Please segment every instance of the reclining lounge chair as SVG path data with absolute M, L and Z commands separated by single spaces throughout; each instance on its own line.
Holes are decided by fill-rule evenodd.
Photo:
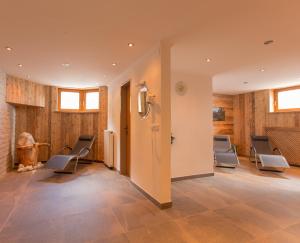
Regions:
M 234 168 L 239 164 L 239 160 L 237 155 L 235 146 L 231 144 L 230 140 L 230 136 L 226 135 L 215 135 L 214 138 L 213 143 L 214 153 L 215 165 L 219 167 L 225 167 Z
M 283 172 L 285 169 L 290 167 L 287 161 L 278 148 L 274 148 L 272 147 L 268 137 L 266 136 L 251 136 L 251 142 L 252 144 L 250 152 L 250 159 L 251 161 L 256 163 L 256 167 L 261 170 L 267 170 L 274 171 Z M 258 164 L 261 163 L 261 165 Z
M 94 142 L 95 138 L 95 136 L 83 135 L 81 135 L 78 140 L 74 147 L 75 148 L 72 148 L 66 145 L 63 149 L 61 155 L 55 155 L 50 158 L 47 162 L 46 164 L 46 168 L 53 169 L 57 172 L 66 173 L 75 173 L 77 168 L 77 165 L 80 159 L 82 159 L 88 155 Z M 65 149 L 69 149 L 69 153 L 65 155 L 63 153 Z

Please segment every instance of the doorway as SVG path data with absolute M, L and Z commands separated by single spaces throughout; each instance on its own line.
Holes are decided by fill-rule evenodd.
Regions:
M 120 124 L 121 128 L 120 137 L 121 146 L 120 153 L 120 170 L 121 174 L 130 177 L 130 124 L 130 111 L 131 113 L 130 104 L 130 82 L 128 82 L 122 86 L 121 87 L 121 119 Z

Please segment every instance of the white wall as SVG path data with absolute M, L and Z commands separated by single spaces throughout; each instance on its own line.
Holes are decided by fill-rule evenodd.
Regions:
M 14 146 L 10 146 L 14 144 L 14 108 L 10 105 L 9 105 L 5 102 L 6 96 L 6 77 L 5 73 L 0 70 L 0 176 L 4 175 L 9 168 L 11 167 L 12 155 L 14 150 Z
M 121 85 L 129 81 L 131 82 L 131 180 L 160 203 L 167 203 L 171 201 L 170 170 L 170 132 L 171 134 L 170 122 L 170 49 L 168 45 L 162 43 L 139 60 L 109 86 L 109 116 L 108 127 L 115 132 L 116 138 L 115 148 L 116 168 L 120 170 L 120 107 L 121 103 L 120 96 Z M 155 104 L 152 108 L 150 115 L 147 119 L 141 119 L 138 114 L 137 109 L 137 104 L 138 84 L 145 81 L 151 93 L 155 94 Z
M 171 164 L 172 178 L 211 173 L 213 173 L 213 154 L 212 139 L 213 135 L 212 110 L 212 82 L 209 77 L 201 76 L 194 76 L 173 72 L 172 71 L 171 92 L 171 120 L 172 134 L 177 138 L 171 148 Z M 175 92 L 175 85 L 178 81 L 182 81 L 186 84 L 187 90 L 185 95 L 181 96 Z

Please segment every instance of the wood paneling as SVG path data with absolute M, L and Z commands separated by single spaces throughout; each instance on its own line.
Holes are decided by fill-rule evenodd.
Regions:
M 50 156 L 59 153 L 65 144 L 73 146 L 80 135 L 85 134 L 93 134 L 97 136 L 91 152 L 87 158 L 91 160 L 103 160 L 104 140 L 104 131 L 107 127 L 107 87 L 99 87 L 100 97 L 100 107 L 99 112 L 86 112 L 82 113 L 70 112 L 57 112 L 57 88 L 53 87 L 45 86 L 45 92 L 46 102 L 44 108 L 27 106 L 16 106 L 16 137 L 21 133 L 25 131 L 32 134 L 36 141 L 50 143 L 51 145 L 49 150 L 45 147 L 41 148 L 39 155 L 39 160 L 47 160 Z
M 238 153 L 241 155 L 247 156 L 249 155 L 250 145 L 250 136 L 253 134 L 254 130 L 254 105 L 253 103 L 254 97 L 253 93 L 247 93 L 249 94 L 236 95 L 234 98 L 234 141 L 237 146 Z
M 282 153 L 291 165 L 296 165 L 300 166 L 300 128 L 293 128 L 271 127 L 267 127 L 266 129 L 266 133 L 270 138 L 272 142 L 272 144 L 280 149 Z
M 300 154 L 299 150 L 295 151 L 296 147 L 292 146 L 292 142 L 285 141 L 290 137 L 295 142 L 294 135 L 299 136 L 299 134 L 291 132 L 287 133 L 285 139 L 282 139 L 283 143 L 278 141 L 284 136 L 282 130 L 280 135 L 272 130 L 272 132 L 267 133 L 267 128 L 271 127 L 275 127 L 283 129 L 288 128 L 300 128 L 300 112 L 270 112 L 270 95 L 272 94 L 270 90 L 263 90 L 261 91 L 253 92 L 234 96 L 234 141 L 237 145 L 239 154 L 242 155 L 248 156 L 251 144 L 250 137 L 252 135 L 269 135 L 272 140 L 277 141 L 277 146 L 284 151 L 288 146 L 291 151 L 287 153 L 288 161 L 291 163 L 296 163 L 290 158 L 295 158 L 295 156 L 289 156 L 289 153 L 294 154 Z
M 45 107 L 46 100 L 45 87 L 45 86 L 26 80 L 8 75 L 7 77 L 6 86 L 6 102 L 14 104 L 33 106 L 41 107 Z
M 234 135 L 233 122 L 233 100 L 234 96 L 228 95 L 214 94 L 213 97 L 213 106 L 216 107 L 223 107 L 225 111 L 225 121 L 214 121 L 213 124 L 214 134 L 216 135 L 220 134 L 229 135 L 231 136 L 232 143 L 234 139 L 233 133 Z
M 50 101 L 50 88 L 45 86 L 45 96 L 47 101 L 44 108 L 39 107 L 27 106 L 16 106 L 16 124 L 15 128 L 16 142 L 19 135 L 23 132 L 28 132 L 33 135 L 34 139 L 38 142 L 45 143 L 51 143 L 50 134 L 50 122 L 51 118 Z M 48 159 L 50 155 L 49 147 L 41 147 L 39 153 L 39 161 L 43 161 Z

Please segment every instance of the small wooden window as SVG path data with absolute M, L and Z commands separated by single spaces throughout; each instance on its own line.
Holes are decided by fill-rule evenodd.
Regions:
M 274 111 L 277 112 L 299 111 L 300 111 L 300 86 L 296 86 L 298 87 L 292 87 L 274 90 Z
M 89 90 L 85 92 L 85 109 L 90 111 L 91 110 L 98 110 L 99 108 L 99 100 L 100 96 L 99 95 L 99 91 L 97 90 Z
M 99 109 L 100 98 L 99 89 L 77 90 L 79 89 L 58 89 L 58 110 L 60 111 L 73 112 L 83 112 L 98 111 Z

